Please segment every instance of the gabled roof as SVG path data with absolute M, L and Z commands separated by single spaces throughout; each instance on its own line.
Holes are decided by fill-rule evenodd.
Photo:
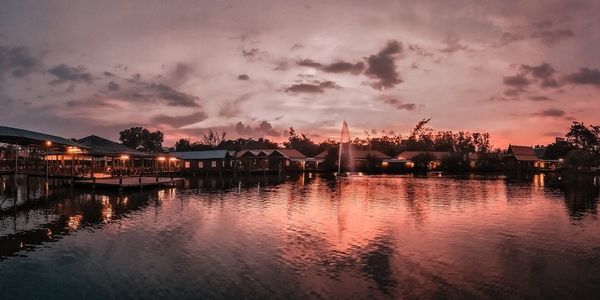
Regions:
M 200 160 L 219 159 L 223 159 L 230 156 L 228 150 L 209 150 L 205 151 L 199 151 L 177 152 L 171 152 L 170 154 L 180 159 L 185 160 Z
M 92 135 L 78 140 L 78 143 L 82 144 L 91 149 L 91 155 L 103 155 L 107 156 L 122 155 L 138 156 L 139 157 L 144 156 L 148 156 L 148 154 L 115 142 L 109 140 L 95 135 Z
M 288 159 L 305 159 L 306 157 L 306 155 L 302 154 L 302 153 L 295 149 L 277 149 L 276 152 L 278 152 Z
M 324 158 L 328 155 L 328 151 L 326 150 L 323 151 L 315 156 L 315 158 Z
M 47 141 L 51 142 L 53 146 L 72 147 L 76 147 L 86 149 L 87 147 L 76 142 L 62 137 L 16 128 L 0 126 L 0 142 L 25 146 L 33 145 L 41 147 L 45 147 Z
M 533 147 L 529 146 L 528 146 L 509 145 L 508 151 L 508 155 L 510 155 L 514 156 L 517 160 L 522 161 L 538 161 L 539 159 L 536 155 L 535 151 L 534 151 Z
M 436 160 L 441 160 L 450 155 L 451 154 L 450 152 L 432 151 L 404 151 L 396 156 L 397 159 L 412 160 L 415 156 L 420 155 L 426 153 L 428 153 L 434 156 Z
M 278 149 L 249 149 L 245 150 L 241 150 L 236 153 L 236 157 L 251 156 L 268 156 L 272 154 L 273 152 L 277 150 Z

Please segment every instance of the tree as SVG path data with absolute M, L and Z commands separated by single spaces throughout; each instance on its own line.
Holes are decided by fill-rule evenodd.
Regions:
M 319 153 L 319 145 L 315 143 L 308 137 L 305 134 L 297 135 L 293 127 L 290 127 L 288 141 L 284 143 L 284 147 L 288 149 L 293 149 L 297 150 L 305 155 L 309 157 L 313 157 Z
M 162 132 L 157 130 L 158 131 L 150 132 L 149 130 L 142 127 L 132 127 L 119 132 L 120 136 L 119 139 L 123 145 L 135 149 L 143 151 L 158 152 L 162 151 L 162 144 L 164 140 L 164 136 Z
M 501 149 L 497 149 L 493 151 L 482 152 L 480 153 L 476 162 L 475 168 L 480 171 L 500 171 L 503 167 L 503 162 L 502 157 L 503 153 Z
M 418 171 L 426 171 L 430 169 L 431 163 L 435 160 L 435 156 L 431 153 L 427 152 L 423 153 L 422 153 L 415 155 L 412 159 L 413 164 L 414 162 L 414 169 Z
M 592 130 L 586 126 L 585 126 L 583 122 L 573 122 L 570 128 L 570 131 L 566 134 L 567 140 L 573 147 L 584 150 L 597 152 L 598 150 L 600 134 L 600 128 L 597 126 L 592 126 Z
M 181 139 L 175 143 L 175 150 L 178 151 L 191 151 L 191 142 L 187 139 Z
M 464 159 L 464 155 L 460 153 L 453 153 L 449 155 L 444 157 L 441 162 L 441 169 L 448 171 L 454 172 L 458 172 L 467 171 L 469 167 L 468 162 Z
M 574 150 L 569 152 L 565 158 L 565 162 L 568 167 L 575 169 L 583 168 L 596 167 L 597 165 L 597 157 L 593 154 L 588 151 L 582 150 L 583 149 Z
M 223 141 L 225 141 L 226 132 L 219 133 L 213 129 L 209 129 L 207 133 L 202 134 L 201 140 L 203 144 L 211 147 L 214 148 L 218 147 Z

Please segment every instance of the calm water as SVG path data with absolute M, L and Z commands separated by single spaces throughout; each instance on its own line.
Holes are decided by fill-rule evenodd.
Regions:
M 31 181 L 31 189 L 17 191 L 17 208 L 12 207 L 13 190 L 0 183 L 0 287 L 2 299 L 45 298 L 206 298 L 268 298 L 291 299 L 322 298 L 569 298 L 596 298 L 600 293 L 600 222 L 598 218 L 599 185 L 596 177 L 563 178 L 539 175 L 526 178 L 485 177 L 413 177 L 409 176 L 345 178 L 338 182 L 324 176 L 308 176 L 287 178 L 201 178 L 188 180 L 185 187 L 149 191 L 117 193 L 50 187 L 50 195 L 45 198 L 43 184 Z

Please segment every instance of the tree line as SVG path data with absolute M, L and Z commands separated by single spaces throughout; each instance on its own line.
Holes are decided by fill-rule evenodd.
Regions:
M 483 170 L 496 170 L 502 168 L 502 158 L 506 151 L 492 146 L 490 140 L 490 134 L 485 132 L 454 131 L 436 130 L 429 126 L 431 119 L 421 119 L 406 136 L 390 134 L 372 137 L 368 131 L 363 132 L 363 136 L 354 138 L 351 142 L 353 148 L 361 150 L 376 150 L 392 157 L 404 151 L 423 151 L 423 154 L 414 158 L 415 166 L 425 168 L 434 158 L 432 152 L 451 152 L 442 162 L 441 168 L 460 170 L 467 168 L 467 154 L 476 153 L 478 158 L 476 164 L 477 168 Z M 299 133 L 290 126 L 288 139 L 281 145 L 269 138 L 247 138 L 227 139 L 226 132 L 221 132 L 211 129 L 199 136 L 197 140 L 181 139 L 169 150 L 180 151 L 195 151 L 220 149 L 236 151 L 248 149 L 273 149 L 282 148 L 295 149 L 311 158 L 320 153 L 327 152 L 326 161 L 337 159 L 338 141 L 333 139 L 316 142 L 304 133 Z M 597 167 L 600 163 L 600 125 L 587 126 L 582 122 L 572 122 L 565 139 L 543 146 L 535 146 L 545 149 L 543 159 L 554 160 L 563 159 L 568 167 L 575 168 Z M 159 152 L 163 150 L 164 134 L 160 131 L 151 131 L 142 127 L 133 127 L 121 131 L 119 140 L 126 146 L 143 151 L 152 152 Z

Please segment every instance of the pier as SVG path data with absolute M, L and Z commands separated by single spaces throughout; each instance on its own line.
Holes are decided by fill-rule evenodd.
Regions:
M 122 177 L 118 178 L 97 178 L 85 180 L 78 180 L 74 181 L 74 184 L 80 186 L 92 187 L 107 188 L 119 188 L 117 189 L 130 188 L 157 187 L 164 186 L 173 186 L 180 182 L 184 180 L 183 178 L 173 178 L 151 177 Z

